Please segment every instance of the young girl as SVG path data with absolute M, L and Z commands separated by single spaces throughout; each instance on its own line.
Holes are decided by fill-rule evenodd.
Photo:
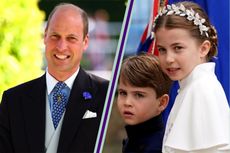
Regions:
M 217 53 L 217 35 L 216 31 L 209 21 L 208 17 L 202 9 L 197 4 L 190 2 L 183 2 L 169 5 L 162 10 L 156 18 L 155 23 L 154 30 L 156 37 L 156 45 L 159 51 L 159 61 L 164 72 L 173 80 L 178 80 L 179 82 L 180 88 L 172 109 L 169 115 L 164 136 L 163 145 L 163 153 L 215 153 L 230 152 L 228 145 L 230 142 L 230 111 L 224 91 L 215 74 L 214 75 L 215 63 L 210 61 Z
M 171 80 L 164 74 L 159 65 L 157 59 L 150 55 L 140 55 L 138 56 L 133 56 L 128 58 L 123 62 L 120 74 L 118 88 L 118 97 L 117 102 L 118 108 L 123 119 L 126 124 L 126 130 L 128 138 L 124 141 L 123 146 L 123 153 L 161 153 L 162 144 L 164 132 L 164 126 L 163 121 L 160 113 L 164 110 L 168 103 L 168 92 L 171 84 Z

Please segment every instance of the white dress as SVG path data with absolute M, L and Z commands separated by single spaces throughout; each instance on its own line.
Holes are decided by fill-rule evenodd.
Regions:
M 163 143 L 162 149 L 163 153 L 230 153 L 230 108 L 229 108 L 225 93 L 214 72 L 215 67 L 215 63 L 205 63 L 197 66 L 194 69 L 186 78 L 179 82 L 180 88 L 174 104 L 172 109 L 169 115 L 166 127 Z

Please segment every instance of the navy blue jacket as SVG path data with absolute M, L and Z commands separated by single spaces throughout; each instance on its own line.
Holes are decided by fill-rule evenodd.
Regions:
M 123 141 L 123 147 L 122 152 L 125 153 L 162 153 L 162 144 L 164 133 L 164 125 L 163 120 L 161 115 L 160 115 L 151 119 L 139 124 L 135 125 L 129 125 L 125 126 L 128 138 L 124 140 Z

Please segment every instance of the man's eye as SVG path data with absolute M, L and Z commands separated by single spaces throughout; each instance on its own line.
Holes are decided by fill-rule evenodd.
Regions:
M 67 40 L 71 42 L 76 42 L 77 40 L 77 38 L 75 37 L 68 37 Z
M 50 38 L 54 40 L 60 39 L 59 38 L 59 36 L 57 35 L 51 35 Z

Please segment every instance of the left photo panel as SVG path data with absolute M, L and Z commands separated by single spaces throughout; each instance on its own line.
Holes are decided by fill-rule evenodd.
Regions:
M 116 64 L 116 58 L 126 7 L 126 0 L 114 0 L 110 1 L 98 0 L 64 0 L 60 1 L 34 0 L 29 1 L 19 0 L 10 0 L 10 2 L 5 0 L 1 3 L 0 23 L 1 27 L 0 31 L 0 68 L 1 77 L 0 82 L 0 152 L 44 152 L 48 153 L 61 152 L 73 152 L 77 153 L 86 152 L 93 153 L 95 148 L 101 121 L 103 117 L 103 111 L 106 104 L 106 97 L 109 92 L 109 87 L 112 80 L 114 63 Z

